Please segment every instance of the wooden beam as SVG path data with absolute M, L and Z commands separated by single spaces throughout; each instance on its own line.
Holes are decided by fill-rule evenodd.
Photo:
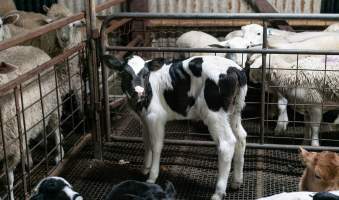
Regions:
M 266 0 L 247 0 L 247 1 L 252 7 L 256 12 L 265 13 L 278 13 L 278 11 Z M 269 22 L 273 27 L 281 29 L 281 30 L 294 31 L 294 29 L 289 25 L 287 21 L 281 20 L 270 20 Z

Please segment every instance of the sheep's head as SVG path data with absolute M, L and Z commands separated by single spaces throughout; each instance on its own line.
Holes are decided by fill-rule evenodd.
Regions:
M 78 31 L 78 27 L 83 25 L 81 21 L 78 21 L 71 23 L 57 30 L 57 32 L 56 32 L 59 45 L 63 48 L 69 48 L 80 42 L 81 38 L 81 34 L 79 30 Z M 47 18 L 45 19 L 45 23 L 51 23 L 55 21 L 72 15 L 72 12 L 67 9 L 64 5 L 60 4 L 53 4 L 50 9 L 46 6 L 43 6 L 44 11 L 47 13 Z
M 19 18 L 19 15 L 17 14 L 8 14 L 8 15 L 1 17 L 0 18 L 0 41 L 2 41 L 8 38 L 5 37 L 10 37 L 7 35 L 5 35 L 10 33 L 7 30 L 7 34 L 6 31 L 6 25 L 10 24 L 14 24 Z
M 246 49 L 250 48 L 250 42 L 243 38 L 239 37 L 235 37 L 226 41 L 221 42 L 217 44 L 208 45 L 211 47 L 223 48 L 240 49 Z M 247 60 L 247 54 L 245 53 L 227 53 L 226 58 L 230 59 L 234 61 L 240 66 L 244 66 Z
M 300 148 L 300 155 L 302 160 L 306 167 L 303 175 L 300 181 L 299 188 L 301 190 L 311 191 L 318 192 L 338 190 L 339 188 L 339 155 L 333 152 L 325 151 L 319 153 L 315 152 L 309 152 L 302 148 Z
M 148 78 L 150 71 L 149 67 L 146 67 L 147 63 L 139 56 L 130 56 L 126 58 L 124 62 L 123 62 L 111 55 L 104 55 L 102 59 L 105 64 L 110 68 L 118 71 L 121 78 L 121 87 L 123 91 L 127 96 L 132 107 L 139 110 L 141 105 L 147 97 L 147 90 L 150 89 Z M 160 62 L 159 65 L 163 65 Z
M 244 38 L 249 41 L 251 45 L 259 45 L 263 43 L 263 27 L 261 25 L 255 24 L 250 24 L 248 25 L 242 26 L 241 29 L 243 32 L 243 38 Z

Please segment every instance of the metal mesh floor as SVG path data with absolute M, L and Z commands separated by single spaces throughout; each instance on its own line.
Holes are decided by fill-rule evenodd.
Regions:
M 138 171 L 141 167 L 143 158 L 143 145 L 136 143 L 117 142 L 112 146 L 108 146 L 104 147 L 104 161 L 100 161 L 93 159 L 93 149 L 91 145 L 87 145 L 80 153 L 77 157 L 69 162 L 61 175 L 71 182 L 77 191 L 78 191 L 87 199 L 103 199 L 108 193 L 113 185 L 125 180 L 130 179 L 145 181 L 147 179 Z M 170 180 L 175 186 L 178 193 L 176 199 L 191 199 L 197 200 L 209 199 L 214 190 L 217 172 L 217 158 L 215 148 L 211 147 L 193 147 L 169 145 L 165 145 L 161 161 L 161 170 L 158 182 L 161 186 L 165 180 Z M 236 191 L 227 191 L 227 195 L 224 199 L 255 199 L 258 197 L 274 194 L 286 191 L 296 191 L 299 178 L 303 169 L 296 153 L 288 151 L 266 150 L 261 150 L 247 149 L 245 157 L 244 183 L 240 190 Z M 130 162 L 123 165 L 119 164 L 119 160 L 124 160 Z

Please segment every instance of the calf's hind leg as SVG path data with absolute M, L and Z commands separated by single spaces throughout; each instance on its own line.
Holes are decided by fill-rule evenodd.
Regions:
M 218 116 L 214 119 L 204 120 L 205 124 L 207 125 L 210 132 L 213 138 L 217 145 L 218 155 L 218 175 L 216 187 L 215 192 L 211 199 L 214 200 L 221 200 L 226 193 L 226 189 L 233 156 L 234 152 L 236 139 L 233 134 L 231 127 L 229 123 L 228 117 Z
M 233 180 L 231 184 L 231 188 L 234 189 L 239 189 L 241 185 L 243 182 L 243 177 L 244 157 L 246 145 L 246 138 L 247 134 L 241 123 L 241 115 L 239 111 L 231 116 L 231 126 L 234 134 L 237 140 L 235 146 L 235 150 L 233 158 L 233 169 L 234 175 Z

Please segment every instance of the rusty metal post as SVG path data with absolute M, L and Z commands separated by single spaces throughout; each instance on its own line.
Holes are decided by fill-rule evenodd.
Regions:
M 263 52 L 265 53 L 262 53 L 262 67 L 261 71 L 262 75 L 261 77 L 262 79 L 261 98 L 261 112 L 260 131 L 260 143 L 263 144 L 264 144 L 265 140 L 265 135 L 264 137 L 265 131 L 264 132 L 265 124 L 265 106 L 266 98 L 265 100 L 266 82 L 265 78 L 266 76 L 266 59 L 267 53 Z M 263 43 L 262 47 L 263 49 L 267 49 L 267 25 L 265 20 L 263 20 Z
M 96 46 L 97 42 L 96 41 L 98 37 L 98 30 L 96 26 L 96 19 L 95 0 L 85 0 L 86 12 L 86 20 L 87 46 L 89 49 L 87 59 L 88 57 L 88 63 L 90 86 L 90 113 L 91 117 L 90 118 L 92 125 L 92 131 L 94 146 L 94 156 L 98 159 L 102 159 L 102 141 L 101 137 L 100 116 L 100 104 L 101 106 L 99 95 L 98 67 L 97 58 Z

